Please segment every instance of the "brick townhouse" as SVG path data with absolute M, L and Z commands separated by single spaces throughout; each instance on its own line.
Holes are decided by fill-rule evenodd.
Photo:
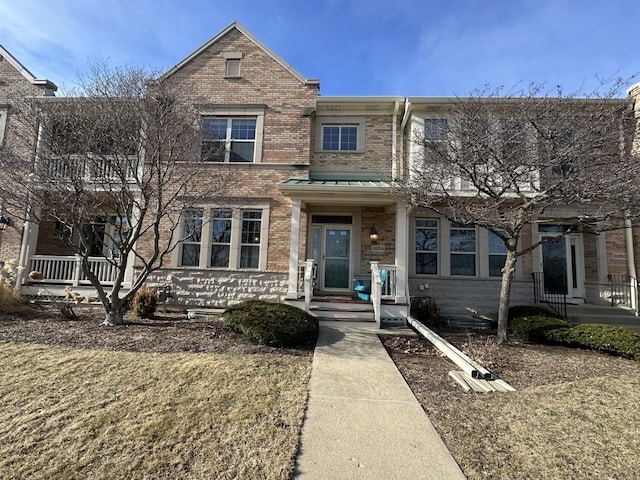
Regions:
M 199 235 L 187 237 L 171 258 L 171 265 L 154 273 L 149 280 L 150 286 L 171 286 L 173 303 L 197 307 L 222 307 L 235 302 L 256 298 L 294 303 L 304 296 L 306 270 L 313 276 L 311 292 L 316 299 L 331 296 L 353 297 L 355 284 L 370 290 L 372 277 L 383 274 L 382 303 L 378 317 L 406 318 L 410 297 L 431 296 L 447 314 L 481 313 L 494 314 L 497 309 L 504 249 L 491 233 L 475 226 L 454 224 L 426 209 L 412 208 L 391 193 L 392 182 L 405 176 L 415 144 L 413 136 L 441 111 L 442 105 L 454 99 L 415 97 L 320 97 L 318 80 L 304 77 L 235 21 L 165 74 L 188 80 L 193 86 L 191 96 L 200 113 L 204 131 L 225 139 L 226 150 L 215 161 L 233 165 L 238 182 L 225 206 L 204 203 L 182 214 L 185 225 L 200 225 Z M 522 249 L 546 236 L 555 237 L 519 259 L 515 273 L 511 304 L 527 304 L 534 301 L 532 273 L 544 274 L 548 282 L 561 275 L 569 301 L 599 304 L 610 304 L 611 288 L 610 275 L 621 275 L 629 289 L 635 284 L 635 250 L 640 244 L 636 227 L 592 235 L 579 230 L 558 239 L 558 228 L 574 214 L 570 208 L 548 212 L 556 225 L 530 224 L 523 234 Z M 27 235 L 19 222 L 10 222 L 0 233 L 0 259 L 22 258 L 29 269 L 39 257 L 54 262 L 66 253 L 51 240 L 54 233 L 50 226 L 34 226 Z M 1 95 L 5 87 L 13 82 L 29 83 L 38 95 L 52 95 L 56 87 L 50 82 L 37 80 L 7 52 L 0 48 L 0 141 L 11 141 L 11 121 Z M 71 278 L 49 278 L 50 287 L 81 282 Z M 22 292 L 35 295 L 41 287 L 26 280 Z M 468 239 L 464 252 L 458 251 L 456 238 Z M 629 91 L 633 98 L 640 98 L 640 87 Z M 227 234 L 215 235 L 221 227 Z

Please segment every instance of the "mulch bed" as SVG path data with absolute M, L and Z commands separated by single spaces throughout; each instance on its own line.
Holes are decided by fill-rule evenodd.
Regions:
M 125 316 L 126 323 L 115 327 L 106 327 L 101 325 L 105 313 L 100 308 L 76 310 L 79 318 L 74 320 L 67 319 L 52 307 L 43 307 L 15 315 L 0 314 L 0 341 L 37 343 L 77 348 L 159 353 L 184 352 L 205 353 L 254 354 L 272 354 L 311 355 L 313 349 L 295 348 L 275 348 L 263 345 L 255 344 L 242 335 L 231 330 L 217 317 L 211 316 L 189 319 L 184 312 L 156 313 L 152 319 L 139 319 L 129 315 Z
M 499 345 L 492 342 L 495 331 L 442 328 L 437 333 L 513 386 L 520 390 L 616 374 L 640 374 L 640 364 L 631 360 L 606 355 L 598 352 L 560 347 L 524 343 L 513 337 L 510 344 Z M 418 338 L 385 336 L 382 342 L 416 396 L 427 412 L 435 413 L 445 405 L 469 399 L 469 395 L 483 395 L 466 393 L 448 375 L 449 370 L 460 370 L 457 366 L 441 355 L 430 342 Z M 469 349 L 474 350 L 472 355 Z

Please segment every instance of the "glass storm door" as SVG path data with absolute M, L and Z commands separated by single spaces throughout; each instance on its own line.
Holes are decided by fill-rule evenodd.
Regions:
M 582 298 L 584 294 L 584 259 L 581 235 L 576 234 L 555 238 L 546 238 L 542 245 L 544 293 L 564 293 L 570 298 Z
M 567 294 L 567 260 L 565 241 L 564 237 L 558 238 L 548 238 L 542 245 L 543 269 L 544 292 L 551 294 Z
M 322 288 L 326 290 L 350 290 L 351 285 L 350 278 L 351 278 L 350 269 L 351 228 L 343 226 L 336 227 L 324 226 L 324 233 L 323 272 L 323 279 Z

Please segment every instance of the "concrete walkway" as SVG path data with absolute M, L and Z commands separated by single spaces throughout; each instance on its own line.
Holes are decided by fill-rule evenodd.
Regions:
M 458 466 L 377 337 L 380 330 L 368 327 L 343 325 L 337 326 L 323 322 L 314 355 L 306 417 L 304 422 L 295 479 L 425 479 L 452 480 L 465 478 Z

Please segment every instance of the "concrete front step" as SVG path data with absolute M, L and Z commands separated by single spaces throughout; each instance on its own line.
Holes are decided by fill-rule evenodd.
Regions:
M 374 312 L 372 304 L 368 303 L 355 301 L 351 302 L 326 300 L 312 300 L 310 307 L 310 313 L 320 319 L 326 320 L 345 321 L 369 321 L 374 322 Z M 302 309 L 304 306 L 304 301 L 300 300 L 288 300 L 287 303 Z

